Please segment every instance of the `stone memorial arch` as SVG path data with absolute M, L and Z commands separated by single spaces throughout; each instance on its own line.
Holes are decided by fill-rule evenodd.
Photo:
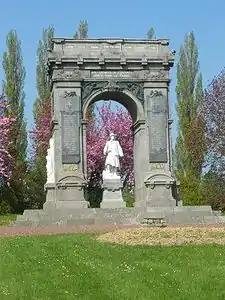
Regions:
M 12 226 L 29 226 L 93 224 L 142 224 L 154 219 L 163 220 L 169 224 L 225 224 L 225 217 L 215 216 L 210 206 L 182 206 L 181 201 L 177 207 L 173 191 L 176 191 L 176 183 L 171 173 L 171 123 L 169 106 L 169 72 L 174 62 L 174 56 L 168 48 L 168 40 L 103 39 L 91 39 L 83 40 L 54 38 L 49 52 L 48 67 L 48 74 L 51 81 L 52 116 L 52 136 L 50 140 L 47 158 L 47 166 L 46 201 L 41 209 L 25 210 L 23 215 L 18 215 Z M 86 130 L 87 126 L 86 113 L 90 104 L 101 99 L 113 99 L 124 105 L 131 114 L 133 122 L 134 146 L 135 200 L 135 208 L 126 208 L 121 196 L 121 190 L 110 189 L 111 179 L 107 178 L 103 179 L 103 200 L 100 208 L 89 208 L 85 196 L 87 166 L 86 157 Z M 116 182 L 120 185 L 120 176 Z
M 51 81 L 52 93 L 52 134 L 50 154 L 51 164 L 51 177 L 45 186 L 47 193 L 45 207 L 52 206 L 58 209 L 63 208 L 84 208 L 88 206 L 85 196 L 87 161 L 86 160 L 86 129 L 87 125 L 86 114 L 89 105 L 101 99 L 113 99 L 124 105 L 130 113 L 133 121 L 134 145 L 135 202 L 135 207 L 152 207 L 159 206 L 164 207 L 175 206 L 176 202 L 172 195 L 173 188 L 175 181 L 171 174 L 171 123 L 169 106 L 169 72 L 174 62 L 174 56 L 168 48 L 168 40 L 103 39 L 90 39 L 82 40 L 53 38 L 52 47 L 49 51 L 48 66 L 48 74 Z

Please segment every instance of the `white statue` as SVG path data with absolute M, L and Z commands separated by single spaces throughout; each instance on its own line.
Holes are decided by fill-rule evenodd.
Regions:
M 48 147 L 46 159 L 47 161 L 46 165 L 47 173 L 47 182 L 45 183 L 54 183 L 55 181 L 54 163 L 54 142 L 53 138 L 50 138 L 49 145 L 49 149 Z
M 104 148 L 104 155 L 106 156 L 105 163 L 105 169 L 103 172 L 103 179 L 106 178 L 120 178 L 120 175 L 119 177 L 118 172 L 120 169 L 120 163 L 119 158 L 122 157 L 123 157 L 123 151 L 120 145 L 119 140 L 118 142 L 115 138 L 115 134 L 111 132 L 110 136 L 110 140 L 106 142 L 106 144 Z

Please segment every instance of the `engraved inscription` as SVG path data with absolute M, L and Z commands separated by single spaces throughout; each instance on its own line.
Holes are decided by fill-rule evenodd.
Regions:
M 151 164 L 150 168 L 151 166 L 151 170 L 165 170 L 165 164 L 163 163 L 154 163 L 152 164 Z
M 76 171 L 78 169 L 78 165 L 76 164 L 63 164 L 63 170 L 66 171 Z
M 149 146 L 150 150 L 149 155 L 150 162 L 160 163 L 167 162 L 167 122 L 168 116 L 167 97 L 163 95 L 161 91 L 155 90 L 150 92 L 151 102 L 151 108 L 148 112 L 149 132 Z
M 109 78 L 132 78 L 133 76 L 133 72 L 129 71 L 92 71 L 91 73 L 91 77 L 94 78 L 102 79 Z
M 64 112 L 61 112 L 61 127 L 62 149 L 62 163 L 66 164 L 70 164 L 79 163 L 80 159 L 80 155 L 79 134 L 79 113 L 75 111 L 70 113 L 66 112 L 62 111 Z

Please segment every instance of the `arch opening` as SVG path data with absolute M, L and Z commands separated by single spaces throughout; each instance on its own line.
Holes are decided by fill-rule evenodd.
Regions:
M 143 115 L 143 109 L 142 105 L 139 100 L 134 97 L 129 91 L 122 91 L 124 92 L 118 91 L 99 91 L 89 97 L 85 102 L 83 108 L 83 119 L 86 119 L 87 112 L 89 107 L 93 104 L 100 100 L 109 101 L 114 101 L 120 104 L 125 107 L 131 116 L 133 123 L 133 124 L 140 119 Z
M 88 121 L 86 129 L 84 133 L 84 140 L 85 146 L 84 157 L 88 182 L 91 182 L 87 190 L 86 197 L 87 201 L 91 204 L 91 207 L 99 207 L 102 197 L 102 192 L 101 185 L 95 183 L 95 178 L 102 180 L 101 176 L 104 169 L 105 159 L 103 153 L 103 149 L 109 137 L 109 132 L 114 132 L 118 139 L 124 152 L 124 156 L 120 161 L 121 168 L 120 172 L 121 178 L 124 183 L 122 191 L 124 200 L 127 206 L 133 206 L 135 200 L 134 195 L 135 180 L 134 179 L 134 141 L 135 137 L 132 124 L 134 124 L 138 119 L 141 112 L 136 99 L 134 100 L 127 94 L 115 91 L 115 92 L 104 91 L 104 92 L 97 93 L 91 97 L 84 103 L 83 112 L 83 118 Z M 98 108 L 95 112 L 101 111 L 101 108 L 105 107 L 107 112 L 109 108 L 112 114 L 108 114 L 112 117 L 112 125 L 107 125 L 104 129 L 104 121 L 101 123 L 102 118 L 97 113 L 93 114 L 95 119 L 93 123 L 86 116 L 88 112 L 88 108 L 93 104 L 99 105 Z M 99 153 L 96 162 L 93 152 L 97 149 Z M 119 104 L 115 109 L 111 105 L 113 102 Z M 96 126 L 94 130 L 90 126 Z M 93 137 L 92 134 L 92 129 L 93 131 Z

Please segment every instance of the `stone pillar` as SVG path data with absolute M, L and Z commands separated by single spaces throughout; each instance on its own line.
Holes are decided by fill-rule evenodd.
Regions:
M 145 82 L 145 94 L 146 114 L 148 138 L 148 148 L 149 170 L 145 180 L 147 191 L 146 203 L 147 207 L 152 206 L 176 206 L 176 202 L 172 195 L 172 187 L 174 184 L 175 180 L 172 176 L 171 171 L 171 154 L 169 124 L 169 114 L 168 91 L 168 82 Z
M 146 127 L 145 120 L 140 120 L 133 125 L 134 143 L 134 148 L 133 152 L 134 158 L 134 166 L 135 188 L 135 207 L 145 207 L 146 205 L 146 187 L 144 182 L 145 180 L 145 174 L 148 174 L 148 137 L 146 134 Z
M 86 183 L 83 172 L 83 159 L 82 154 L 83 150 L 81 120 L 81 84 L 78 80 L 77 82 L 58 82 L 53 84 L 53 92 L 54 116 L 53 114 L 54 123 L 53 136 L 55 148 L 55 197 L 54 205 L 46 202 L 44 206 L 52 205 L 57 209 L 63 208 L 67 209 L 88 207 L 88 203 L 84 200 L 84 190 Z M 47 188 L 47 200 L 49 199 L 48 195 L 51 191 Z
M 101 208 L 119 208 L 126 207 L 126 205 L 125 201 L 123 201 L 122 193 L 122 189 L 123 185 L 121 182 L 120 176 L 117 177 L 119 178 L 113 179 L 104 179 L 103 177 L 103 186 L 102 184 L 103 192 L 103 197 L 102 201 L 100 205 Z

